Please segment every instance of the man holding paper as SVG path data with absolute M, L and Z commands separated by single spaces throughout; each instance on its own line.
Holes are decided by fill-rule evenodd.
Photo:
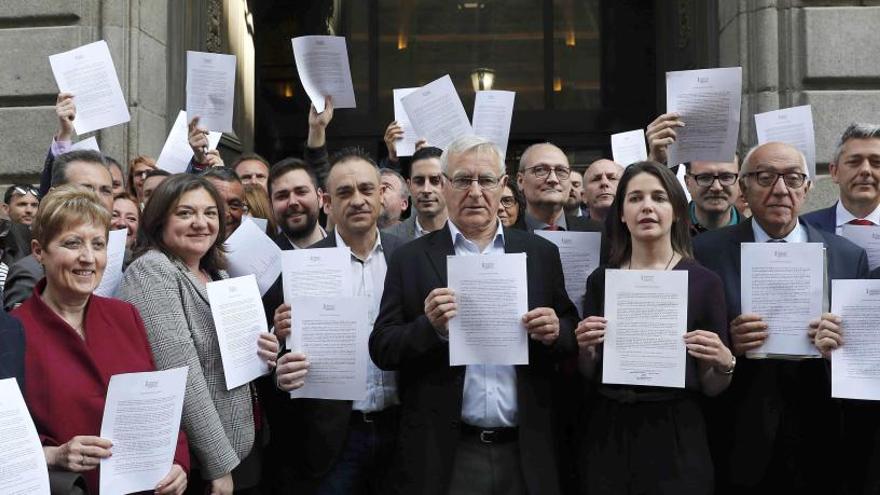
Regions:
M 289 465 L 295 472 L 297 493 L 382 493 L 389 460 L 393 451 L 399 416 L 396 373 L 379 370 L 373 363 L 368 362 L 366 398 L 356 401 L 316 399 L 297 399 L 288 405 L 301 420 L 290 426 L 291 440 L 301 444 Z M 343 149 L 332 158 L 325 197 L 336 231 L 311 247 L 318 248 L 348 247 L 351 251 L 351 266 L 354 296 L 367 296 L 370 300 L 370 328 L 377 314 L 384 287 L 385 273 L 392 254 L 403 243 L 396 237 L 378 231 L 377 222 L 381 209 L 381 189 L 379 171 L 374 161 L 360 149 Z M 276 374 L 278 386 L 287 392 L 308 381 L 306 356 L 298 352 L 282 355 Z M 275 313 L 275 328 L 278 336 L 285 336 L 291 331 L 291 306 L 284 303 Z
M 827 208 L 804 215 L 804 221 L 823 231 L 846 236 L 845 225 L 860 226 L 880 226 L 880 125 L 872 124 L 851 124 L 842 134 L 833 159 L 829 164 L 829 171 L 833 181 L 839 185 L 839 201 Z
M 401 403 L 401 424 L 390 493 L 529 493 L 556 494 L 560 492 L 553 433 L 552 382 L 555 363 L 575 353 L 573 329 L 578 316 L 566 293 L 558 251 L 551 243 L 513 229 L 502 228 L 496 214 L 506 179 L 501 150 L 483 138 L 468 136 L 453 141 L 441 157 L 442 168 L 450 186 L 444 189 L 449 218 L 446 227 L 401 246 L 389 264 L 382 304 L 370 341 L 371 357 L 381 369 L 398 371 Z M 447 287 L 447 257 L 526 252 L 528 309 L 521 319 L 528 336 L 528 366 L 486 365 L 450 366 L 449 322 L 457 313 L 456 294 Z
M 740 250 L 743 243 L 777 242 L 782 251 L 788 243 L 823 243 L 829 279 L 865 278 L 869 272 L 864 250 L 835 235 L 822 232 L 801 221 L 798 216 L 811 185 L 807 178 L 806 160 L 798 150 L 783 143 L 767 143 L 749 151 L 740 173 L 740 185 L 753 212 L 753 218 L 737 225 L 701 234 L 694 241 L 696 259 L 722 277 L 724 284 L 734 354 L 742 359 L 726 399 L 726 404 L 717 411 L 716 469 L 721 487 L 736 490 L 753 490 L 785 492 L 816 492 L 827 488 L 831 480 L 823 474 L 827 465 L 825 461 L 838 439 L 837 430 L 819 431 L 817 425 L 836 425 L 838 415 L 829 396 L 829 379 L 825 362 L 817 359 L 786 360 L 772 359 L 750 359 L 745 353 L 762 347 L 771 331 L 760 314 L 742 314 Z M 804 321 L 804 339 L 813 339 L 816 334 L 839 333 L 839 318 L 816 307 L 813 321 Z M 787 305 L 786 295 L 778 293 L 779 306 Z

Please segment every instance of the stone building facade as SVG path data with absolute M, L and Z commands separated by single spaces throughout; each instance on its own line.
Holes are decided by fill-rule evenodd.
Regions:
M 194 50 L 230 53 L 238 56 L 235 133 L 225 136 L 221 147 L 228 156 L 253 146 L 255 82 L 254 77 L 254 23 L 246 0 L 0 0 L 0 152 L 0 183 L 36 179 L 55 126 L 53 107 L 57 90 L 48 63 L 48 56 L 100 39 L 108 41 L 132 117 L 131 123 L 97 132 L 101 150 L 122 160 L 141 154 L 157 156 L 176 114 L 185 104 L 185 51 Z M 880 23 L 880 0 L 654 0 L 656 17 L 658 88 L 662 85 L 662 69 L 742 65 L 744 78 L 740 144 L 742 150 L 756 143 L 753 114 L 784 107 L 808 104 L 813 106 L 820 175 L 833 152 L 836 138 L 849 121 L 880 122 L 880 39 L 875 32 Z M 810 203 L 812 207 L 828 204 L 836 193 L 827 177 L 820 177 Z

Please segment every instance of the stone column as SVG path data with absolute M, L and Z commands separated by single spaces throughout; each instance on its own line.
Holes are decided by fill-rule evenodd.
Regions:
M 880 40 L 875 33 L 880 21 L 880 0 L 823 2 L 803 0 L 719 0 L 719 66 L 742 66 L 744 82 L 740 137 L 740 149 L 746 150 L 757 143 L 754 125 L 754 114 L 776 109 L 808 104 L 812 105 L 816 137 L 817 167 L 819 176 L 809 196 L 808 209 L 823 207 L 832 203 L 837 197 L 837 188 L 825 174 L 840 134 L 850 122 L 880 122 Z

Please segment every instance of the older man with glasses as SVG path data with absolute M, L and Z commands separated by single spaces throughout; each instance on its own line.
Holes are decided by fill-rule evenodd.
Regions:
M 690 231 L 692 236 L 711 230 L 727 226 L 738 224 L 742 218 L 734 206 L 736 200 L 739 194 L 738 177 L 739 167 L 736 158 L 734 162 L 723 162 L 695 161 L 685 164 L 686 169 L 685 182 L 692 199 L 689 209 L 690 215 Z
M 517 176 L 517 184 L 522 192 L 526 203 L 525 212 L 522 212 L 514 227 L 531 232 L 538 230 L 601 231 L 601 223 L 572 215 L 566 213 L 564 208 L 569 197 L 571 188 L 571 168 L 567 157 L 561 149 L 550 143 L 540 143 L 528 147 L 522 155 Z

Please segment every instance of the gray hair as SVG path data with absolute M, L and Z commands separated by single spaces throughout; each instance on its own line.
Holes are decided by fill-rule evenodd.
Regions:
M 833 157 L 832 163 L 837 163 L 842 155 L 845 144 L 852 139 L 880 139 L 880 125 L 864 123 L 851 123 L 845 130 L 841 136 Z
M 406 180 L 399 172 L 393 169 L 384 167 L 378 169 L 381 176 L 391 176 L 396 177 L 400 184 L 400 189 L 399 194 L 401 198 L 408 199 L 410 195 Z
M 804 173 L 808 176 L 808 180 L 811 180 L 810 174 L 805 155 L 801 151 L 787 143 L 775 142 L 770 142 L 757 145 L 751 148 L 746 155 L 739 170 L 739 177 L 741 181 L 751 168 L 751 164 L 753 153 L 762 147 L 768 144 L 784 144 L 796 152 L 800 159 Z
M 62 154 L 55 158 L 52 166 L 51 187 L 56 187 L 67 183 L 68 179 L 66 174 L 70 164 L 74 162 L 84 162 L 102 166 L 109 171 L 109 163 L 104 155 L 98 152 L 91 150 L 75 150 Z
M 504 175 L 506 171 L 503 158 L 503 154 L 496 144 L 484 138 L 474 135 L 468 135 L 457 139 L 450 143 L 443 152 L 440 158 L 441 164 L 441 169 L 444 174 L 448 174 L 448 165 L 450 156 L 471 153 L 482 153 L 487 152 L 493 155 L 497 164 L 499 175 Z

